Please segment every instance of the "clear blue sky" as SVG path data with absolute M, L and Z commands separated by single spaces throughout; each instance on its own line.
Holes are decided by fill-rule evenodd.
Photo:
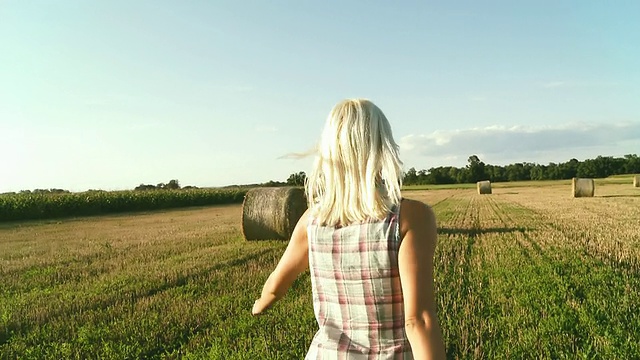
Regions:
M 379 105 L 390 120 L 406 168 L 426 169 L 442 165 L 464 166 L 469 155 L 476 154 L 486 163 L 501 164 L 523 161 L 544 163 L 640 152 L 640 1 L 462 1 L 458 2 L 324 1 L 49 1 L 4 0 L 0 5 L 0 149 L 3 159 L 0 168 L 0 192 L 52 187 L 80 191 L 90 189 L 130 189 L 142 183 L 155 184 L 177 178 L 182 185 L 215 186 L 286 179 L 293 172 L 310 170 L 312 159 L 278 159 L 285 154 L 309 150 L 316 142 L 328 112 L 335 103 L 346 97 L 367 97 Z

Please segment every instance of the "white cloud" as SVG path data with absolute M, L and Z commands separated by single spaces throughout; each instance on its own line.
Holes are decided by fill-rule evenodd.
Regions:
M 637 144 L 629 147 L 640 149 L 640 122 L 605 124 L 595 124 L 575 123 L 559 126 L 539 127 L 519 126 L 495 126 L 446 131 L 438 131 L 428 134 L 414 134 L 406 136 L 400 139 L 400 149 L 411 158 L 424 157 L 441 159 L 466 158 L 472 154 L 488 156 L 494 159 L 503 159 L 524 158 L 530 161 L 537 161 L 536 155 L 554 153 L 571 153 L 577 157 L 583 154 L 589 154 L 598 149 L 620 149 L 621 153 L 626 153 L 624 145 Z

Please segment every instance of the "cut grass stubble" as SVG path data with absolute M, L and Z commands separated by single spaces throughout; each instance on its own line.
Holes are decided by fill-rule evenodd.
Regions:
M 287 245 L 284 241 L 246 242 L 240 231 L 241 206 L 232 205 L 127 216 L 112 216 L 45 222 L 10 223 L 0 226 L 0 354 L 8 358 L 157 358 L 274 359 L 303 358 L 315 330 L 308 272 L 299 278 L 285 298 L 263 316 L 251 317 L 250 306 Z M 639 257 L 640 199 L 627 184 L 599 187 L 600 198 L 574 199 L 566 196 L 566 186 L 494 189 L 492 197 L 478 197 L 473 189 L 407 192 L 407 196 L 432 204 L 438 218 L 440 232 L 435 263 L 438 311 L 449 358 L 471 359 L 490 358 L 528 358 L 533 353 L 545 358 L 640 358 L 640 315 L 633 309 L 640 307 Z

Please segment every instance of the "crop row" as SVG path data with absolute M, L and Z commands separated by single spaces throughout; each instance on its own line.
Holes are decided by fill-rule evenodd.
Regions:
M 94 192 L 63 194 L 21 194 L 0 196 L 0 222 L 21 220 L 84 216 L 112 213 L 143 211 L 183 207 L 225 204 L 241 203 L 247 190 L 243 189 L 224 190 L 220 189 L 191 189 L 189 190 L 134 191 L 100 192 Z

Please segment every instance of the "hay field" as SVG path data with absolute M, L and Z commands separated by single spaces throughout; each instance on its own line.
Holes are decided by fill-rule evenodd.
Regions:
M 0 224 L 0 359 L 84 358 L 118 359 L 129 358 L 170 359 L 302 359 L 315 330 L 308 273 L 299 278 L 287 296 L 268 315 L 252 318 L 249 310 L 263 283 L 284 250 L 285 241 L 245 242 L 240 234 L 241 205 L 232 205 L 141 214 Z M 571 198 L 571 185 L 555 183 L 547 186 L 495 188 L 492 195 L 477 195 L 475 189 L 451 189 L 405 192 L 405 196 L 431 203 L 439 219 L 439 244 L 436 254 L 436 278 L 438 307 L 449 359 L 512 359 L 547 358 L 626 359 L 640 357 L 640 191 L 630 185 L 598 184 L 594 198 Z

